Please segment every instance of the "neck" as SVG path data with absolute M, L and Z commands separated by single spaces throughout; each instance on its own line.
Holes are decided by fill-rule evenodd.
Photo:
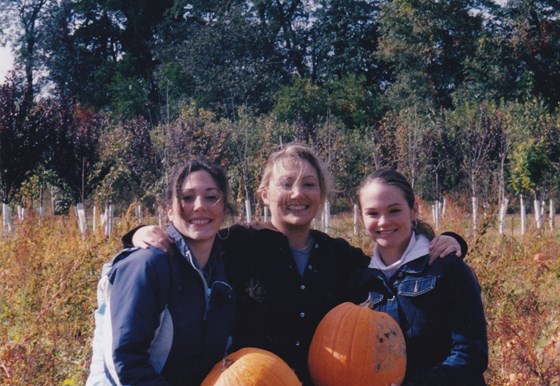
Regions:
M 189 240 L 188 243 L 189 249 L 190 249 L 200 268 L 204 268 L 208 262 L 213 245 L 214 238 L 211 240 L 199 241 L 193 240 Z
M 278 226 L 273 219 L 271 224 L 279 231 L 285 235 L 288 239 L 289 244 L 291 248 L 302 249 L 306 247 L 308 242 L 310 231 L 310 224 L 303 226 L 285 227 Z
M 408 246 L 410 242 L 411 236 L 407 240 L 400 245 L 393 247 L 384 247 L 376 245 L 379 255 L 386 266 L 392 265 L 392 264 L 401 259 Z

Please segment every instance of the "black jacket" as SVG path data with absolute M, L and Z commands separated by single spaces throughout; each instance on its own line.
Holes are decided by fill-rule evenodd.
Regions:
M 318 324 L 326 313 L 335 306 L 346 301 L 358 302 L 365 298 L 358 293 L 355 278 L 356 271 L 367 267 L 370 260 L 360 249 L 353 247 L 343 239 L 336 239 L 317 231 L 310 231 L 314 241 L 310 258 L 302 278 L 298 272 L 286 238 L 282 233 L 266 229 L 256 230 L 236 225 L 229 229 L 229 236 L 225 241 L 229 259 L 226 263 L 229 278 L 238 295 L 238 308 L 236 328 L 234 332 L 234 348 L 252 346 L 271 351 L 283 358 L 296 372 L 303 384 L 311 384 L 307 368 L 307 355 L 313 334 Z

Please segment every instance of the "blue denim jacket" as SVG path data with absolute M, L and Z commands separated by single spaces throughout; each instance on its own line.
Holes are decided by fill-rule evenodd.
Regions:
M 461 258 L 450 255 L 429 265 L 429 256 L 425 255 L 404 265 L 389 279 L 380 271 L 370 268 L 364 274 L 360 282 L 361 287 L 369 292 L 368 306 L 375 310 L 388 313 L 398 322 L 405 336 L 407 351 L 407 373 L 403 385 L 485 385 L 483 374 L 487 367 L 488 353 L 486 326 L 479 285 L 472 271 Z

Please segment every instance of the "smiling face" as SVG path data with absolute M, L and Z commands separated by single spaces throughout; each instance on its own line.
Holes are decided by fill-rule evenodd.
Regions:
M 282 232 L 309 229 L 312 221 L 317 214 L 322 203 L 321 189 L 317 170 L 307 161 L 302 159 L 288 159 L 283 162 L 277 163 L 271 174 L 268 185 L 262 191 L 262 200 L 270 207 L 272 224 Z
M 168 211 L 169 219 L 181 234 L 194 243 L 199 242 L 213 242 L 214 239 L 224 220 L 225 210 L 223 194 L 211 174 L 204 170 L 199 170 L 190 173 L 186 176 L 179 192 L 173 196 L 172 204 Z
M 418 210 L 417 203 L 411 208 L 403 193 L 398 187 L 384 183 L 384 181 L 378 179 L 372 181 L 365 185 L 360 189 L 359 197 L 362 217 L 365 227 L 368 233 L 376 243 L 378 250 L 384 261 L 388 265 L 399 259 L 406 249 L 411 238 L 413 221 L 417 218 Z

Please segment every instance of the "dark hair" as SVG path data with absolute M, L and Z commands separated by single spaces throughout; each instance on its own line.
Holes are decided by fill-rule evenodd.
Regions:
M 401 191 L 410 209 L 413 209 L 416 199 L 414 192 L 411 185 L 403 175 L 395 170 L 388 168 L 381 168 L 366 176 L 362 181 L 357 191 L 358 203 L 360 203 L 360 196 L 363 189 L 368 185 L 374 182 L 381 182 L 384 184 L 396 187 Z M 415 233 L 424 235 L 426 237 L 431 240 L 436 236 L 431 226 L 425 222 L 417 219 L 413 225 Z
M 176 168 L 166 193 L 166 203 L 171 204 L 174 197 L 180 197 L 181 195 L 184 182 L 188 175 L 197 171 L 204 171 L 210 174 L 217 185 L 219 190 L 223 196 L 224 209 L 228 210 L 231 214 L 232 208 L 229 199 L 229 194 L 230 190 L 227 176 L 224 170 L 218 165 L 203 158 L 194 158 L 189 160 L 184 164 Z

